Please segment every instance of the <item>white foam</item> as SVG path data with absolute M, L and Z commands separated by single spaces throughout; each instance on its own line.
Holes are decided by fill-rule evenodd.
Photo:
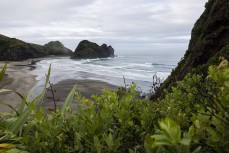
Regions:
M 158 63 L 162 63 L 162 61 L 156 60 L 158 61 L 153 63 L 150 57 L 145 58 L 135 57 L 130 57 L 120 56 L 118 57 L 105 59 L 101 58 L 96 59 L 92 59 L 74 60 L 66 58 L 56 59 L 45 59 L 37 63 L 37 68 L 30 73 L 38 75 L 37 80 L 45 80 L 45 73 L 47 73 L 50 63 L 52 63 L 52 69 L 51 74 L 52 83 L 55 83 L 65 79 L 92 79 L 103 80 L 105 77 L 105 81 L 110 80 L 106 78 L 119 78 L 121 81 L 124 75 L 126 79 L 135 80 L 141 82 L 147 81 L 148 82 L 152 82 L 153 75 L 157 74 L 156 75 L 161 78 L 165 78 L 169 75 L 171 71 L 175 66 L 171 65 L 171 63 L 157 64 Z M 82 72 L 86 72 L 83 75 Z M 43 83 L 39 83 L 40 86 Z

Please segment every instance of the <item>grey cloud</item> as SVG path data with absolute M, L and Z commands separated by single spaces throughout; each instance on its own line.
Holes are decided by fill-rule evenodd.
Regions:
M 167 51 L 164 46 L 171 47 L 171 50 L 176 51 L 184 52 L 190 37 L 191 29 L 194 23 L 204 9 L 204 4 L 207 0 L 128 0 L 70 0 L 19 0 L 6 0 L 8 1 L 0 0 L 0 33 L 3 34 L 25 40 L 25 41 L 43 44 L 51 40 L 60 40 L 68 47 L 74 50 L 78 42 L 85 38 L 101 44 L 106 43 L 116 46 L 117 53 L 130 53 L 131 51 L 136 49 L 143 50 L 147 53 L 155 52 L 161 50 Z

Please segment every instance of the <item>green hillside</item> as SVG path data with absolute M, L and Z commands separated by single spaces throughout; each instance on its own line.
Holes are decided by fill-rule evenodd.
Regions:
M 205 6 L 205 10 L 195 24 L 192 30 L 190 43 L 188 49 L 185 54 L 183 58 L 179 63 L 177 67 L 173 70 L 171 74 L 165 81 L 161 87 L 166 88 L 174 84 L 178 81 L 184 79 L 185 75 L 191 72 L 198 74 L 202 74 L 206 77 L 208 65 L 219 64 L 221 56 L 229 60 L 229 8 L 229 0 L 209 0 Z
M 56 42 L 55 44 L 57 43 L 57 46 L 50 45 L 50 43 L 47 44 L 43 46 L 41 45 L 29 43 L 23 41 L 15 38 L 11 38 L 0 34 L 0 61 L 16 61 L 25 60 L 30 58 L 34 58 L 43 57 L 49 55 L 70 55 L 71 51 L 65 47 L 60 42 Z

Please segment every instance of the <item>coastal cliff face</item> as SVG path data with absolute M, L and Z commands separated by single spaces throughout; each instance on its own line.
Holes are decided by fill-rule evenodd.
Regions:
M 183 58 L 179 63 L 177 67 L 173 70 L 171 74 L 165 81 L 162 85 L 163 89 L 173 85 L 177 81 L 182 80 L 187 73 L 193 73 L 206 75 L 208 66 L 211 65 L 218 64 L 221 56 L 229 60 L 229 0 L 209 0 L 205 6 L 205 10 L 195 24 L 192 30 L 191 38 L 188 49 L 185 54 Z
M 114 49 L 110 46 L 106 46 L 108 45 L 104 44 L 100 46 L 98 44 L 91 42 L 87 40 L 82 40 L 78 45 L 72 57 L 72 58 L 81 59 L 86 59 L 97 58 L 101 58 L 114 57 Z
M 63 46 L 63 44 L 59 42 L 51 42 L 45 45 L 44 46 L 35 44 L 27 43 L 18 39 L 12 38 L 2 35 L 0 35 L 0 61 L 18 61 L 25 60 L 31 58 L 36 58 L 43 57 L 49 55 L 71 55 L 72 51 Z

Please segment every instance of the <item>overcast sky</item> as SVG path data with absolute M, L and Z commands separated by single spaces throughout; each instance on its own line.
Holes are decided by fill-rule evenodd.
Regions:
M 182 55 L 187 48 L 190 37 L 192 27 L 204 10 L 204 6 L 207 0 L 0 0 L 0 33 L 4 35 L 17 38 L 28 42 L 37 43 L 42 45 L 52 40 L 59 40 L 67 47 L 74 50 L 80 41 L 86 39 L 100 44 L 104 43 L 112 45 L 118 55 L 127 54 L 155 54 L 165 53 L 169 55 Z

